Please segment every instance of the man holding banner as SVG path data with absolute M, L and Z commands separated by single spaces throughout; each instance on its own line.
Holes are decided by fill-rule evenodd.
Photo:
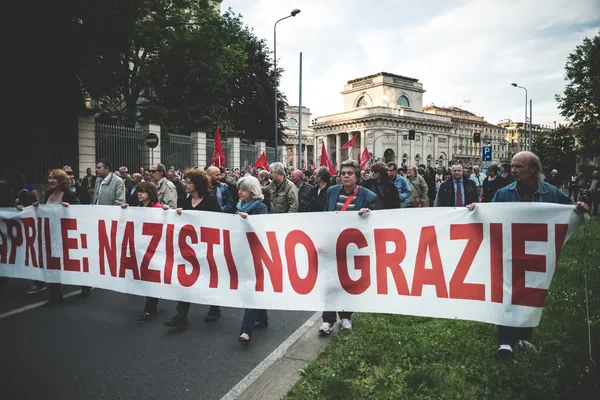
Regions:
M 525 151 L 516 154 L 512 160 L 511 171 L 514 178 L 514 182 L 498 191 L 491 202 L 539 202 L 563 204 L 572 204 L 570 199 L 555 187 L 541 180 L 540 176 L 542 169 L 540 159 L 533 153 Z M 531 343 L 533 327 L 520 327 L 498 326 L 498 357 L 503 358 L 511 357 L 515 346 L 523 347 L 527 350 L 539 351 Z M 587 210 L 588 206 L 584 203 L 577 203 L 577 212 L 581 213 Z
M 358 185 L 361 174 L 360 166 L 354 161 L 349 160 L 342 162 L 340 172 L 342 184 L 330 187 L 327 192 L 325 206 L 325 211 L 358 211 L 359 216 L 365 215 L 377 207 L 377 195 L 365 188 Z M 331 332 L 336 320 L 336 311 L 325 311 L 322 316 L 323 322 L 318 332 L 322 335 L 327 335 Z M 353 312 L 343 311 L 337 312 L 341 320 L 341 330 L 352 329 L 351 317 Z

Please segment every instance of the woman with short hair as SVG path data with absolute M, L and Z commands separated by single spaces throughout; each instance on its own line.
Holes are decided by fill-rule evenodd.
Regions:
M 136 191 L 138 202 L 138 207 L 161 208 L 168 211 L 170 209 L 168 205 L 163 205 L 159 202 L 157 189 L 155 185 L 149 182 L 141 182 L 136 187 Z M 144 309 L 135 321 L 137 323 L 146 322 L 155 319 L 157 314 L 157 308 L 159 300 L 158 298 L 146 297 L 146 300 Z M 127 202 L 120 205 L 124 209 L 128 207 Z
M 264 197 L 262 193 L 262 187 L 258 179 L 252 176 L 245 176 L 239 180 L 237 184 L 239 197 L 240 199 L 237 205 L 236 214 L 245 219 L 250 215 L 268 214 L 268 210 L 266 206 L 262 201 Z M 267 311 L 263 309 L 245 309 L 244 315 L 239 336 L 238 341 L 245 343 L 249 343 L 251 339 L 254 328 L 263 328 L 268 326 L 268 320 Z

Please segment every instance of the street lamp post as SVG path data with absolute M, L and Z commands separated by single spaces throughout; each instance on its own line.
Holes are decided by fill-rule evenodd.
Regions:
M 277 76 L 277 66 L 276 43 L 276 32 L 277 24 L 282 21 L 289 18 L 294 17 L 302 11 L 299 9 L 295 9 L 291 11 L 290 15 L 280 19 L 274 24 L 274 123 L 275 145 L 275 161 L 278 161 L 278 103 Z
M 520 88 L 524 90 L 525 92 L 525 118 L 524 122 L 525 126 L 524 127 L 526 131 L 527 129 L 527 122 L 528 116 L 527 112 L 528 108 L 528 93 L 526 88 L 518 85 L 515 83 L 510 84 L 514 87 Z M 530 120 L 529 127 L 529 151 L 531 151 L 532 147 L 532 135 L 531 126 L 531 122 Z

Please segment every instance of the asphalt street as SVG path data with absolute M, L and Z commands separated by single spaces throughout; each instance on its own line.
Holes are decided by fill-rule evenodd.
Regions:
M 224 308 L 220 321 L 209 324 L 202 322 L 208 306 L 192 305 L 189 316 L 189 329 L 182 331 L 173 331 L 163 326 L 163 321 L 175 314 L 175 301 L 160 301 L 157 320 L 138 325 L 133 322 L 143 307 L 144 298 L 102 290 L 93 290 L 89 298 L 70 297 L 61 305 L 52 309 L 36 308 L 0 319 L 0 400 L 52 399 L 63 400 L 78 399 L 220 399 L 313 314 L 309 312 L 269 311 L 269 328 L 255 331 L 249 346 L 236 342 L 244 310 Z M 24 293 L 29 282 L 12 279 L 5 288 L 0 289 L 0 315 L 24 306 L 45 300 L 47 291 L 28 296 Z M 64 293 L 78 289 L 64 287 Z

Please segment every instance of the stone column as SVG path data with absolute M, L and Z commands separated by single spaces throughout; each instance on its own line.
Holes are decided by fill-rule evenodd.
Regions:
M 96 147 L 95 118 L 92 116 L 78 116 L 78 161 L 77 170 L 74 171 L 77 177 L 84 176 L 87 168 L 91 168 L 94 172 L 97 159 L 96 158 Z
M 339 133 L 335 135 L 336 143 L 336 152 L 335 150 L 336 158 L 336 163 L 337 165 L 335 167 L 336 170 L 340 168 L 341 162 L 341 133 L 340 135 Z
M 307 144 L 305 144 L 303 154 L 303 161 L 304 165 L 300 167 L 303 168 L 308 169 L 308 153 L 309 145 Z
M 313 139 L 314 150 L 313 153 L 313 164 L 316 166 L 318 166 L 317 159 L 318 161 L 318 152 L 320 152 L 319 143 L 319 137 L 315 134 L 314 138 Z
M 231 169 L 236 168 L 241 168 L 240 153 L 240 137 L 231 137 L 227 138 L 228 148 L 229 148 L 228 153 L 229 153 L 227 157 L 226 162 L 227 167 Z
M 144 145 L 143 153 L 142 157 L 143 163 L 143 167 L 149 169 L 152 165 L 157 163 L 161 163 L 161 126 L 153 123 L 151 123 L 146 125 L 142 125 L 142 129 L 145 134 L 151 133 L 155 133 L 159 138 L 159 142 L 158 146 L 153 149 L 151 149 Z
M 366 130 L 362 130 L 360 134 L 360 141 L 359 154 L 361 154 L 361 156 L 363 152 L 365 147 L 367 147 L 366 140 Z
M 266 141 L 258 141 L 256 142 L 255 143 L 256 159 L 261 156 L 264 151 L 266 155 Z
M 206 148 L 206 132 L 198 131 L 196 132 L 192 132 L 191 136 L 192 152 L 192 166 L 196 166 L 202 169 L 208 165 L 207 161 Z
M 292 162 L 292 166 L 295 168 L 299 168 L 297 164 L 298 164 L 298 147 L 296 146 L 292 146 L 292 158 L 293 156 Z
M 432 167 L 434 167 L 436 166 L 439 155 L 438 152 L 438 146 L 439 134 L 435 134 L 434 132 L 433 139 L 433 151 L 432 158 L 433 156 L 432 163 Z M 445 142 L 448 143 L 448 141 Z

